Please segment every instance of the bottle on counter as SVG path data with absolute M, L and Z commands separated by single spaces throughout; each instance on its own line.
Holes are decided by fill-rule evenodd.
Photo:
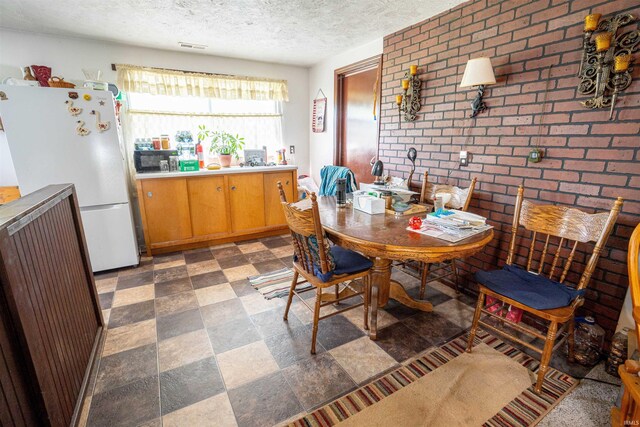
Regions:
M 155 150 L 159 150 L 163 147 L 161 147 L 161 142 L 159 137 L 153 137 L 152 141 L 153 145 L 153 149 Z
M 203 146 L 199 141 L 196 146 L 196 150 L 197 158 L 199 163 L 199 167 L 202 169 L 205 167 L 205 163 Z
M 162 149 L 165 150 L 169 150 L 170 148 L 170 140 L 168 135 L 164 134 L 160 137 Z

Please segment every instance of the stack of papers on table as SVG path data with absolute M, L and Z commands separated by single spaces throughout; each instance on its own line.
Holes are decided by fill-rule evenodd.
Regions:
M 454 243 L 493 228 L 491 225 L 486 224 L 486 218 L 479 215 L 474 214 L 457 210 L 448 210 L 440 212 L 428 214 L 420 229 L 413 229 L 408 226 L 407 230 L 434 237 L 450 242 Z

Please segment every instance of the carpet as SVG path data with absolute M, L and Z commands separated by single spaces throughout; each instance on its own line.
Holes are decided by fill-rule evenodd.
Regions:
M 293 270 L 289 268 L 284 268 L 269 273 L 248 277 L 251 286 L 263 295 L 267 299 L 279 298 L 288 296 L 289 289 L 293 278 Z M 296 290 L 301 291 L 308 289 L 312 287 L 309 283 L 305 283 L 297 285 Z
M 442 346 L 406 364 L 402 367 L 289 424 L 296 427 L 357 426 L 381 426 L 400 425 L 423 426 L 534 426 L 578 384 L 577 380 L 550 367 L 547 372 L 541 395 L 535 394 L 532 386 L 540 362 L 483 331 L 478 331 L 473 352 L 469 354 L 465 353 L 466 335 L 461 336 Z

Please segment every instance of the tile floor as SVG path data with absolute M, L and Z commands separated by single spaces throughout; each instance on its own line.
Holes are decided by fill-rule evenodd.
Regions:
M 159 426 L 215 424 L 221 426 L 270 426 L 311 411 L 398 367 L 400 363 L 457 336 L 470 326 L 475 299 L 464 295 L 457 297 L 451 288 L 435 283 L 427 289 L 426 298 L 435 305 L 433 313 L 422 313 L 391 301 L 378 317 L 379 339 L 373 343 L 364 333 L 361 307 L 320 322 L 316 356 L 309 354 L 312 315 L 302 303 L 294 299 L 288 322 L 282 320 L 285 301 L 281 299 L 266 300 L 250 286 L 247 277 L 289 266 L 292 252 L 289 237 L 277 236 L 259 240 L 163 255 L 143 260 L 139 267 L 96 275 L 96 283 L 108 330 L 87 420 L 88 426 Z M 394 276 L 416 298 L 419 280 L 400 271 L 394 271 Z M 578 399 L 568 410 L 586 401 Z

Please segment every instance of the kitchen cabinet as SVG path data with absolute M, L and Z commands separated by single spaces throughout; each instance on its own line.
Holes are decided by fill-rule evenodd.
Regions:
M 232 230 L 235 232 L 265 227 L 265 212 L 264 203 L 265 197 L 264 193 L 263 174 L 258 174 L 249 173 L 245 174 L 228 175 L 229 201 L 231 216 Z
M 224 176 L 213 176 L 211 177 L 205 177 L 188 179 L 187 183 L 189 198 L 189 207 L 192 232 L 193 236 L 202 236 L 229 232 L 229 217 L 227 209 L 226 197 L 227 189 Z
M 187 180 L 182 178 L 159 180 L 148 180 L 142 181 L 142 191 L 141 198 L 144 208 L 144 215 L 146 219 L 146 228 L 149 243 L 177 241 L 192 237 L 191 224 L 187 186 Z
M 248 168 L 231 168 L 227 170 L 178 173 L 137 174 L 137 193 L 148 256 L 152 254 L 213 245 L 286 233 L 287 227 L 280 202 L 277 182 L 282 181 L 288 201 L 294 201 L 297 193 L 297 169 L 293 165 L 256 169 Z
M 272 173 L 264 175 L 265 212 L 265 222 L 267 226 L 286 225 L 286 221 L 281 203 L 279 192 L 277 186 L 279 180 L 282 184 L 286 195 L 286 199 L 290 202 L 294 200 L 293 181 L 291 174 L 284 172 L 279 173 Z

